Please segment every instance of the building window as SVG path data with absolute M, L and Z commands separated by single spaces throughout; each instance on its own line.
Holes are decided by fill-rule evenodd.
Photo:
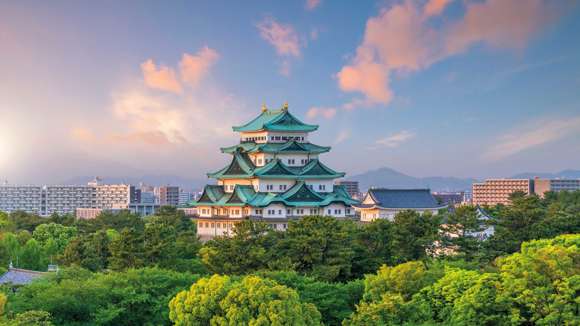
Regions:
M 284 191 L 287 189 L 287 185 L 279 185 L 279 190 Z
M 282 210 L 278 210 L 278 214 L 281 215 L 282 215 Z
M 287 209 L 287 215 L 290 215 L 291 214 L 291 210 L 289 209 Z
M 318 189 L 321 190 L 325 190 L 325 185 L 318 185 Z
M 260 165 L 262 164 L 262 159 L 260 158 L 258 159 L 257 160 L 257 164 Z
M 288 159 L 288 164 L 290 165 L 294 165 L 295 163 L 295 159 Z
M 211 228 L 214 228 L 214 223 L 211 223 Z
M 328 215 L 331 215 L 331 209 L 328 209 L 327 211 Z

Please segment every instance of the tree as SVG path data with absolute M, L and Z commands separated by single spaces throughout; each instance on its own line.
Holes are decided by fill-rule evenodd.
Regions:
M 41 247 L 38 242 L 34 239 L 29 239 L 26 243 L 22 250 L 20 260 L 20 265 L 24 268 L 38 271 L 45 270 L 47 266 L 43 265 L 43 251 Z
M 31 232 L 39 225 L 47 222 L 47 220 L 42 218 L 39 216 L 34 214 L 30 214 L 23 211 L 15 211 L 10 213 L 9 218 L 17 230 L 26 230 Z
M 153 266 L 170 267 L 175 264 L 178 254 L 176 247 L 176 231 L 174 226 L 159 218 L 157 217 L 148 221 L 145 225 L 144 236 L 144 255 L 145 265 Z
M 129 268 L 134 268 L 143 267 L 144 261 L 143 234 L 135 229 L 124 228 L 120 233 L 119 237 L 111 242 L 109 246 L 109 250 L 111 254 L 110 259 L 109 257 L 110 268 L 114 270 L 121 270 Z
M 299 275 L 296 271 L 264 271 L 257 274 L 258 276 L 271 279 L 282 285 L 289 287 L 297 291 L 301 301 L 314 304 L 322 316 L 322 320 L 325 325 L 338 325 L 354 311 L 356 304 L 360 301 L 364 288 L 363 280 L 356 280 L 346 283 L 332 283 L 317 280 L 311 277 Z
M 354 227 L 353 223 L 349 221 L 339 221 L 333 217 L 313 216 L 307 216 L 297 221 L 291 221 L 286 232 L 282 233 L 273 250 L 272 254 L 280 261 L 289 260 L 289 265 L 299 272 L 325 281 L 346 280 L 350 279 L 352 262 L 354 256 L 352 234 Z
M 439 229 L 441 218 L 437 215 L 433 215 L 429 213 L 420 214 L 414 211 L 405 211 L 397 214 L 394 219 L 393 226 L 393 243 L 392 247 L 394 258 L 396 262 L 403 262 L 413 260 L 419 260 L 425 258 L 428 252 L 432 250 L 434 243 L 439 240 Z
M 57 252 L 62 252 L 69 242 L 71 240 L 75 237 L 77 233 L 77 229 L 74 227 L 68 227 L 61 224 L 52 223 L 48 223 L 37 226 L 33 233 L 33 237 L 38 241 L 41 246 L 45 246 L 49 240 L 53 240 L 56 244 Z
M 14 326 L 53 326 L 51 315 L 47 311 L 31 310 L 19 314 L 12 320 L 7 325 Z
M 203 248 L 199 251 L 202 261 L 209 270 L 214 273 L 240 275 L 267 268 L 270 257 L 269 248 L 273 247 L 273 241 L 272 230 L 264 223 L 246 220 L 238 223 L 236 223 L 232 237 L 217 237 L 207 242 Z
M 352 247 L 354 251 L 354 255 L 352 265 L 352 273 L 354 277 L 361 278 L 366 274 L 375 272 L 382 264 L 393 264 L 392 249 L 392 233 L 393 231 L 392 222 L 386 219 L 377 219 L 369 223 L 366 223 L 351 231 L 353 239 L 353 243 Z
M 107 231 L 101 230 L 91 234 L 75 238 L 68 244 L 63 253 L 63 262 L 67 265 L 76 265 L 94 271 L 99 271 L 106 268 L 108 265 L 108 261 L 111 254 L 109 250 L 109 245 L 112 241 Z
M 180 291 L 199 279 L 199 276 L 186 273 L 180 273 L 156 268 L 132 269 L 123 272 L 93 273 L 77 268 L 64 268 L 57 274 L 51 275 L 39 282 L 34 282 L 22 288 L 11 296 L 10 312 L 17 314 L 32 310 L 43 310 L 51 314 L 55 325 L 110 325 L 121 326 L 144 325 L 170 325 L 168 301 Z
M 266 325 L 270 324 L 283 325 L 320 325 L 320 314 L 312 304 L 301 302 L 297 293 L 293 290 L 270 280 L 254 276 L 247 276 L 237 282 L 232 280 L 227 276 L 214 275 L 210 278 L 202 279 L 192 286 L 190 290 L 181 292 L 170 301 L 170 320 L 177 325 Z
M 485 222 L 479 218 L 476 207 L 464 205 L 458 207 L 452 212 L 447 215 L 447 220 L 445 224 L 442 228 L 445 233 L 443 242 L 447 243 L 454 249 L 456 253 L 468 260 L 474 259 L 481 251 L 481 240 L 475 237 L 474 234 L 481 232 L 486 228 Z

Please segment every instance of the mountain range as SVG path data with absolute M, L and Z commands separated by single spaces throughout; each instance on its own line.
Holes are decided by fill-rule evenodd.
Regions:
M 401 188 L 405 189 L 414 188 L 429 188 L 433 191 L 459 191 L 471 189 L 472 183 L 480 181 L 474 178 L 464 178 L 436 176 L 432 177 L 415 177 L 407 175 L 387 167 L 377 169 L 349 177 L 346 179 L 359 181 L 359 186 L 362 192 L 371 187 Z M 564 170 L 556 173 L 549 173 L 529 172 L 521 173 L 511 176 L 510 178 L 532 179 L 536 177 L 543 178 L 561 178 L 580 179 L 580 170 Z
M 461 191 L 471 189 L 472 183 L 480 181 L 478 179 L 472 178 L 465 178 L 438 176 L 426 177 L 416 177 L 408 175 L 387 167 L 372 170 L 356 175 L 348 177 L 347 180 L 352 180 L 359 181 L 360 190 L 364 192 L 371 187 L 400 188 L 404 189 L 417 188 L 428 188 L 434 191 Z M 174 185 L 189 189 L 201 189 L 206 183 L 213 183 L 213 180 L 205 178 L 189 178 L 172 175 L 143 175 L 139 177 L 102 177 L 104 183 L 125 183 L 137 185 L 141 182 L 146 184 L 155 186 L 164 185 Z M 580 170 L 564 170 L 556 173 L 527 172 L 514 175 L 510 178 L 532 178 L 536 177 L 545 178 L 563 178 L 580 179 Z M 95 179 L 91 176 L 80 176 L 66 180 L 63 184 L 85 184 L 89 181 Z

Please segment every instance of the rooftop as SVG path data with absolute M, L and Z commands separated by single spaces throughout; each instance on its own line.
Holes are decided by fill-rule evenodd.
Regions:
M 202 195 L 198 201 L 191 203 L 195 206 L 243 206 L 264 207 L 274 202 L 281 203 L 287 206 L 298 207 L 315 207 L 326 206 L 332 203 L 341 202 L 347 205 L 351 205 L 357 202 L 351 198 L 342 186 L 335 186 L 333 192 L 324 193 L 320 192 L 316 192 L 308 187 L 303 181 L 298 181 L 296 184 L 284 193 L 256 192 L 252 186 L 242 185 L 237 185 L 232 193 L 224 193 L 220 186 L 208 185 L 205 187 Z
M 318 125 L 310 125 L 304 123 L 290 113 L 288 110 L 287 103 L 284 107 L 278 110 L 269 110 L 264 106 L 260 115 L 244 125 L 238 126 L 234 126 L 233 130 L 237 132 L 244 132 L 265 131 L 263 130 L 272 131 L 303 132 L 310 132 L 318 129 Z
M 0 276 L 0 284 L 25 285 L 30 283 L 34 280 L 44 276 L 48 273 L 23 269 L 15 268 L 10 267 L 7 272 Z
M 364 200 L 370 199 L 371 203 L 357 205 L 362 208 L 368 208 L 376 206 L 383 208 L 416 209 L 423 208 L 442 208 L 446 206 L 440 205 L 431 193 L 429 189 L 397 189 L 373 188 L 368 191 L 367 197 Z

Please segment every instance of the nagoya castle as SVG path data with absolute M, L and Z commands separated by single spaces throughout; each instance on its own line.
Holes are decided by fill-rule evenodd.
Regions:
M 330 151 L 330 147 L 316 145 L 309 142 L 309 134 L 317 130 L 318 126 L 304 123 L 290 113 L 286 103 L 280 110 L 270 110 L 263 106 L 260 115 L 247 123 L 232 129 L 240 134 L 240 143 L 229 147 L 221 148 L 221 152 L 231 156 L 231 163 L 215 172 L 208 173 L 208 177 L 216 179 L 217 185 L 206 185 L 200 198 L 191 204 L 198 210 L 198 234 L 203 238 L 207 239 L 217 235 L 232 235 L 235 223 L 247 219 L 267 222 L 273 229 L 284 230 L 288 227 L 288 221 L 309 215 L 320 215 L 345 218 L 355 215 L 351 205 L 357 202 L 351 198 L 343 187 L 334 184 L 335 179 L 343 177 L 344 173 L 335 171 L 321 162 L 320 155 Z

